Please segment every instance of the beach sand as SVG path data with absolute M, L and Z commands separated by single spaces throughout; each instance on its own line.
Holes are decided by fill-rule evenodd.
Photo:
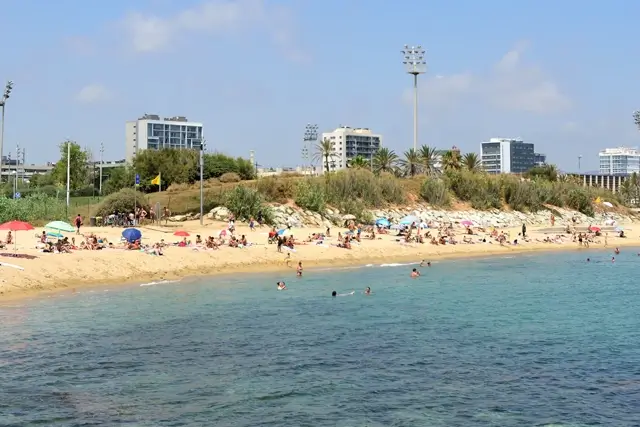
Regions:
M 535 242 L 501 246 L 497 242 L 453 245 L 401 244 L 395 234 L 378 236 L 377 240 L 365 240 L 360 244 L 354 244 L 352 250 L 335 247 L 337 233 L 346 229 L 336 227 L 331 230 L 332 237 L 323 245 L 309 244 L 297 246 L 288 263 L 285 259 L 287 252 L 278 253 L 276 244 L 267 244 L 269 227 L 264 227 L 251 232 L 245 224 L 237 224 L 236 235 L 246 235 L 253 246 L 241 249 L 225 246 L 218 250 L 195 249 L 190 247 L 167 247 L 162 257 L 121 249 L 107 249 L 95 251 L 79 250 L 69 254 L 57 254 L 43 253 L 36 248 L 37 236 L 43 229 L 17 233 L 17 252 L 12 246 L 0 252 L 35 255 L 37 259 L 25 259 L 0 256 L 0 263 L 9 263 L 25 268 L 21 270 L 5 266 L 0 267 L 0 301 L 51 292 L 109 284 L 143 283 L 166 280 L 173 280 L 185 277 L 243 272 L 272 272 L 281 271 L 284 279 L 295 275 L 296 264 L 301 260 L 305 269 L 388 263 L 431 261 L 445 258 L 501 255 L 541 251 L 583 249 L 587 257 L 587 251 L 604 248 L 604 237 L 599 244 L 592 244 L 588 250 L 571 241 L 562 244 Z M 147 226 L 139 227 L 143 234 L 143 243 L 151 244 L 164 239 L 167 244 L 182 240 L 172 234 L 179 229 L 189 232 L 193 242 L 196 234 L 218 236 L 219 232 L 226 227 L 226 223 L 206 220 L 203 227 L 196 221 L 171 223 L 167 226 Z M 608 232 L 608 247 L 636 246 L 640 246 L 640 238 L 634 235 L 631 223 L 624 228 L 630 237 L 618 238 L 616 233 Z M 100 227 L 96 228 L 82 227 L 83 234 L 95 233 L 98 237 L 105 237 L 119 247 L 122 228 Z M 530 228 L 527 233 L 533 240 L 560 234 L 561 227 L 556 227 L 554 231 Z M 324 229 L 303 228 L 291 230 L 297 239 L 306 239 L 312 232 L 324 232 Z M 510 229 L 511 240 L 518 238 L 519 229 Z M 458 241 L 462 241 L 465 229 L 456 229 Z M 75 236 L 78 244 L 83 238 L 72 233 L 64 233 L 70 238 Z M 483 236 L 472 236 L 475 241 Z

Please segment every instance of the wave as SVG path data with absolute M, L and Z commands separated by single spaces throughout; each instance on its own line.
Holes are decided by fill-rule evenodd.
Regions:
M 151 286 L 180 282 L 180 280 L 163 280 L 157 282 L 155 281 L 147 283 L 141 284 L 139 285 L 140 287 Z
M 396 263 L 380 264 L 379 267 L 394 267 L 407 266 L 421 264 L 418 262 L 413 262 L 409 263 Z

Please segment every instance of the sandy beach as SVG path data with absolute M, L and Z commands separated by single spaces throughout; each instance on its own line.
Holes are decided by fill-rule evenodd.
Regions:
M 21 270 L 5 266 L 0 267 L 0 301 L 51 292 L 108 284 L 145 283 L 154 281 L 173 280 L 186 277 L 247 272 L 270 272 L 281 271 L 284 279 L 295 276 L 297 262 L 302 262 L 305 269 L 386 263 L 432 261 L 447 258 L 459 258 L 524 253 L 534 251 L 573 250 L 580 249 L 586 251 L 604 248 L 604 237 L 595 238 L 601 243 L 592 243 L 589 249 L 582 247 L 568 235 L 563 243 L 546 243 L 543 239 L 561 234 L 563 228 L 543 229 L 528 229 L 527 236 L 532 241 L 501 245 L 489 236 L 489 230 L 470 236 L 474 243 L 435 245 L 428 242 L 406 244 L 394 233 L 377 235 L 375 240 L 363 239 L 361 243 L 355 242 L 351 250 L 336 247 L 338 232 L 346 232 L 344 228 L 332 228 L 330 237 L 321 245 L 310 243 L 297 245 L 291 253 L 290 261 L 286 259 L 288 251 L 278 252 L 276 244 L 267 244 L 269 227 L 263 227 L 252 231 L 244 224 L 238 224 L 235 234 L 239 236 L 244 234 L 252 245 L 245 248 L 222 247 L 217 250 L 189 247 L 168 246 L 161 257 L 142 252 L 123 249 L 120 243 L 122 228 L 99 227 L 95 228 L 83 227 L 82 233 L 86 235 L 92 233 L 113 243 L 114 248 L 99 250 L 77 250 L 65 254 L 44 253 L 36 247 L 41 229 L 17 233 L 17 250 L 12 246 L 1 251 L 0 263 L 8 263 L 25 268 Z M 183 239 L 173 235 L 178 230 L 186 231 L 191 235 L 188 239 L 195 243 L 195 236 L 218 236 L 221 230 L 226 228 L 226 223 L 207 220 L 202 227 L 198 221 L 139 227 L 143 234 L 142 244 L 151 244 L 162 241 L 170 245 Z M 624 226 L 628 237 L 621 238 L 612 232 L 607 233 L 608 247 L 639 246 L 640 240 L 633 232 L 633 223 Z M 297 240 L 305 240 L 312 232 L 322 233 L 324 229 L 303 228 L 291 230 Z M 461 243 L 465 235 L 465 228 L 455 228 L 455 239 Z M 498 229 L 510 233 L 510 241 L 518 238 L 519 229 Z M 37 257 L 33 259 L 5 256 L 8 254 L 24 254 Z M 78 245 L 84 238 L 73 233 L 63 233 L 70 238 L 75 237 Z M 480 241 L 486 237 L 486 244 Z

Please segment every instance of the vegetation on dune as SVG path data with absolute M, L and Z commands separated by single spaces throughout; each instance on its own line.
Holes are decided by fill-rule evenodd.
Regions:
M 34 194 L 33 196 L 22 199 L 11 199 L 0 196 L 0 223 L 16 220 L 25 221 L 31 223 L 39 223 L 44 221 L 61 220 L 66 219 L 66 208 L 65 204 L 53 197 L 42 194 Z

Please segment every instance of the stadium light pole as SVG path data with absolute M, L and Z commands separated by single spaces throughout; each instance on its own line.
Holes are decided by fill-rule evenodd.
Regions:
M 2 168 L 3 146 L 4 135 L 5 113 L 5 106 L 13 88 L 13 81 L 9 80 L 6 84 L 5 90 L 3 95 L 0 99 L 1 116 L 0 119 L 0 183 L 2 180 Z
M 310 173 L 311 168 L 309 158 L 310 160 L 310 146 L 312 142 L 317 141 L 318 137 L 318 125 L 308 123 L 305 127 L 305 131 L 303 141 L 304 141 L 302 150 L 303 166 L 306 170 L 307 167 Z
M 71 145 L 71 141 L 67 139 L 67 163 L 66 196 L 66 200 L 67 212 L 70 205 L 70 165 Z
M 640 111 L 635 111 L 633 114 L 634 122 L 637 128 L 640 130 Z
M 199 161 L 200 173 L 200 225 L 203 226 L 204 206 L 203 180 L 204 162 L 204 152 L 206 145 L 206 140 L 202 139 L 200 147 Z
M 403 62 L 407 73 L 413 75 L 414 102 L 413 111 L 413 147 L 417 152 L 418 140 L 418 75 L 426 72 L 425 50 L 420 45 L 416 46 L 412 46 L 404 45 L 404 49 L 401 51 L 404 57 Z
M 102 142 L 100 145 L 100 154 L 99 175 L 99 196 L 102 196 L 102 187 L 103 167 L 103 166 L 104 144 Z

